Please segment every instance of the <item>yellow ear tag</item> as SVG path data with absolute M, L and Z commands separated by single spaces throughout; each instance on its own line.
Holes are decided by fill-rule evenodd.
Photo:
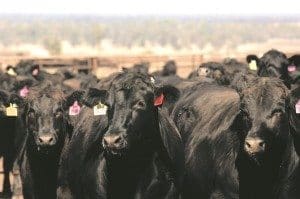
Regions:
M 6 116 L 11 117 L 17 117 L 18 116 L 18 112 L 17 105 L 16 104 L 12 104 L 10 103 L 9 107 L 6 108 Z
M 106 115 L 107 110 L 107 106 L 103 104 L 100 102 L 98 104 L 93 107 L 94 114 L 95 116 L 102 115 Z
M 249 64 L 250 71 L 251 70 L 255 70 L 256 72 L 257 68 L 257 64 L 255 60 L 251 60 Z
M 17 75 L 13 69 L 11 68 L 9 68 L 7 72 L 8 75 L 12 76 L 16 76 Z

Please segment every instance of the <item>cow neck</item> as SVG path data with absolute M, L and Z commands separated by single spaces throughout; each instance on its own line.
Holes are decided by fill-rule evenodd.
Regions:
M 299 169 L 299 157 L 294 146 L 293 137 L 290 135 L 288 140 L 287 143 L 286 149 L 284 153 L 279 167 L 280 167 L 278 175 L 278 182 L 274 189 L 275 190 L 277 190 L 277 195 L 280 196 L 280 191 L 284 191 L 283 189 L 286 185 L 288 182 L 290 178 L 294 178 L 296 176 L 292 176 L 296 174 L 298 179 L 300 177 L 298 173 L 300 172 L 295 172 L 296 169 Z
M 37 146 L 32 135 L 28 132 L 26 133 L 30 136 L 28 136 L 26 146 L 26 153 L 30 161 L 30 159 L 43 163 L 41 162 L 46 162 L 52 160 L 58 160 L 63 147 L 64 139 L 65 141 L 65 135 L 63 139 L 62 138 L 58 138 L 58 143 L 57 141 L 56 145 L 51 148 L 46 152 Z
M 242 161 L 246 160 L 240 167 L 239 171 L 243 170 L 242 178 L 247 178 L 241 180 L 247 183 L 243 184 L 239 184 L 241 189 L 245 189 L 246 184 L 248 190 L 251 185 L 251 192 L 257 195 L 254 197 L 262 196 L 258 198 L 276 198 L 284 186 L 295 169 L 298 168 L 299 160 L 298 156 L 295 160 L 296 152 L 293 144 L 293 140 L 290 134 L 285 142 L 285 143 L 280 146 L 276 145 L 277 151 L 272 151 L 273 154 L 277 154 L 266 160 L 263 165 L 254 165 L 246 156 L 242 156 Z M 277 148 L 281 148 L 280 150 Z M 246 170 L 243 169 L 246 168 Z
M 130 155 L 125 156 L 120 158 L 112 158 L 106 157 L 106 168 L 108 187 L 108 193 L 109 198 L 134 198 L 135 193 L 138 188 L 138 183 L 144 178 L 146 173 L 148 173 L 150 169 L 153 164 L 154 160 L 158 155 L 156 152 L 159 147 L 157 143 L 157 136 L 152 136 L 154 137 L 150 138 L 145 142 L 140 143 L 140 145 L 135 147 L 142 147 L 141 150 L 130 151 Z M 158 128 L 159 130 L 158 123 L 156 128 L 153 128 L 153 135 L 159 135 Z

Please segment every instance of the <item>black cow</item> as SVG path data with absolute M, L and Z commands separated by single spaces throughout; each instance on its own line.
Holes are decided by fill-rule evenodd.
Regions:
M 300 107 L 300 87 L 296 87 L 298 88 L 292 90 L 290 94 L 290 117 L 291 133 L 292 133 L 294 137 L 295 147 L 296 149 L 298 154 L 300 155 Z
M 251 60 L 255 60 L 258 68 L 257 73 L 259 76 L 264 77 L 276 77 L 282 79 L 287 87 L 290 88 L 291 86 L 292 80 L 288 73 L 288 69 L 289 61 L 285 54 L 277 50 L 273 49 L 267 52 L 260 58 L 259 58 L 255 55 L 248 55 L 246 59 L 249 64 Z
M 183 196 L 184 199 L 213 198 L 238 198 L 238 175 L 235 166 L 235 162 L 239 149 L 239 140 L 236 132 L 231 130 L 231 126 L 236 116 L 239 112 L 239 95 L 235 90 L 207 83 L 201 83 L 186 89 L 177 102 L 172 113 L 172 117 L 179 130 L 185 145 L 185 159 L 186 173 L 184 181 Z
M 300 55 L 298 54 L 292 56 L 288 59 L 289 61 L 290 62 L 288 67 L 288 71 L 292 79 L 294 85 L 292 86 L 296 87 L 300 86 Z
M 14 94 L 10 94 L 10 93 L 6 91 L 0 90 L 0 147 L 0 156 L 3 157 L 4 178 L 3 185 L 3 190 L 1 196 L 5 197 L 9 197 L 12 195 L 11 186 L 9 175 L 12 170 L 14 161 L 17 156 L 17 150 L 16 141 L 17 135 L 16 126 L 17 116 L 21 113 L 17 110 L 17 115 L 11 115 L 7 116 L 6 109 L 12 104 L 19 106 L 21 105 L 21 99 L 18 95 Z M 18 107 L 12 107 L 16 109 Z
M 183 170 L 183 151 L 180 136 L 175 126 L 162 107 L 164 100 L 168 100 L 168 89 L 155 89 L 149 76 L 139 73 L 126 72 L 116 75 L 108 91 L 91 89 L 84 101 L 87 106 L 80 115 L 81 119 L 75 129 L 70 144 L 64 152 L 62 158 L 59 179 L 58 198 L 108 198 L 112 199 L 125 198 L 156 198 L 178 198 Z M 100 102 L 107 105 L 107 115 L 94 116 L 91 108 Z M 154 101 L 155 96 L 158 97 L 154 106 Z
M 130 72 L 128 71 L 139 73 L 148 74 L 150 63 L 146 62 L 141 62 L 143 63 L 134 64 L 131 68 L 126 68 L 124 67 L 122 68 L 124 72 L 125 71 Z
M 290 132 L 289 117 L 289 105 L 288 90 L 285 86 L 282 81 L 276 78 L 266 78 L 256 78 L 250 81 L 246 87 L 241 91 L 241 111 L 236 120 L 236 130 L 239 134 L 241 141 L 241 151 L 237 159 L 237 167 L 239 172 L 240 194 L 240 199 L 245 199 L 286 198 L 291 199 L 300 197 L 300 193 L 299 159 L 295 150 L 293 142 L 293 138 Z
M 192 73 L 189 75 L 189 79 L 198 78 L 200 78 L 200 80 L 207 78 L 210 78 L 215 80 L 218 84 L 223 85 L 228 85 L 230 84 L 230 80 L 227 73 L 226 72 L 223 64 L 216 62 L 208 62 L 202 64 L 197 68 L 196 73 Z
M 174 60 L 170 60 L 168 61 L 167 61 L 163 67 L 164 68 L 160 71 L 156 71 L 152 73 L 151 72 L 151 76 L 156 76 L 154 77 L 158 76 L 163 77 L 171 76 L 175 76 L 177 72 L 177 66 L 175 61 Z
M 44 83 L 46 84 L 31 88 L 29 95 L 25 99 L 19 128 L 25 131 L 25 136 L 23 147 L 18 161 L 21 173 L 21 178 L 22 180 L 24 199 L 41 198 L 45 198 L 52 199 L 56 198 L 57 174 L 59 159 L 62 148 L 71 135 L 72 127 L 69 120 L 68 111 L 69 106 L 80 96 L 80 93 L 75 92 L 66 97 L 61 88 L 59 87 L 55 87 L 50 83 Z

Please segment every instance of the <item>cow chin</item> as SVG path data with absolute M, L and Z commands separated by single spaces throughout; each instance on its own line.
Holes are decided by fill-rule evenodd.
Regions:
M 254 153 L 247 151 L 246 152 L 246 153 L 251 162 L 253 162 L 255 164 L 259 166 L 263 164 L 264 160 L 264 153 Z
M 47 155 L 51 153 L 52 153 L 53 149 L 54 151 L 55 145 L 49 146 L 45 146 L 37 145 L 37 152 L 42 155 Z
M 128 148 L 118 148 L 120 149 L 112 148 L 106 148 L 105 151 L 105 156 L 107 157 L 120 158 L 126 156 L 128 150 L 126 149 Z

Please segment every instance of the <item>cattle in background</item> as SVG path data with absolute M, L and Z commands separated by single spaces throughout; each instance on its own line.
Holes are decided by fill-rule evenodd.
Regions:
M 6 91 L 0 90 L 0 147 L 0 156 L 3 157 L 4 178 L 2 192 L 0 197 L 12 197 L 12 192 L 9 174 L 12 170 L 14 161 L 16 159 L 18 150 L 17 151 L 18 146 L 16 146 L 17 133 L 16 128 L 16 121 L 19 113 L 21 112 L 17 110 L 17 107 L 21 105 L 21 98 L 15 94 L 11 94 Z M 17 111 L 18 112 L 7 113 L 8 107 Z M 17 106 L 13 108 L 12 106 Z
M 128 71 L 139 73 L 148 74 L 150 63 L 146 62 L 141 62 L 143 63 L 135 64 L 130 68 L 126 68 L 124 67 L 122 68 L 123 70 L 124 71 L 130 72 Z
M 231 84 L 236 75 L 240 73 L 245 74 L 252 74 L 253 72 L 251 71 L 246 63 L 239 62 L 238 60 L 231 58 L 226 58 L 225 60 L 224 58 L 222 65 L 223 63 L 224 67 L 225 70 L 230 83 Z
M 175 126 L 165 111 L 163 105 L 169 94 L 169 89 L 161 88 L 155 89 L 154 85 L 149 77 L 140 73 L 127 72 L 116 75 L 107 92 L 103 90 L 95 89 L 90 90 L 84 100 L 87 107 L 82 111 L 81 119 L 75 128 L 72 139 L 62 158 L 59 181 L 58 198 L 109 198 L 113 199 L 124 198 L 178 198 L 183 170 L 183 150 L 180 136 Z M 92 107 L 103 102 L 108 110 L 94 117 Z
M 248 82 L 247 86 L 242 89 L 241 94 L 241 111 L 235 122 L 235 126 L 241 140 L 241 151 L 237 159 L 237 166 L 239 173 L 240 199 L 286 198 L 291 199 L 295 199 L 300 197 L 299 180 L 299 158 L 296 153 L 293 142 L 293 138 L 290 132 L 289 119 L 289 107 L 288 90 L 285 86 L 282 81 L 276 78 L 256 78 Z
M 288 73 L 289 60 L 288 59 L 285 54 L 277 50 L 273 49 L 267 52 L 260 58 L 259 58 L 255 55 L 249 55 L 245 58 L 249 64 L 253 59 L 255 61 L 258 68 L 257 69 L 257 74 L 262 77 L 276 77 L 282 79 L 287 87 L 291 88 L 292 79 L 291 78 Z
M 288 71 L 292 79 L 294 85 L 292 86 L 295 87 L 299 87 L 300 85 L 300 55 L 298 54 L 292 56 L 288 59 L 290 63 L 288 67 Z
M 192 72 L 189 76 L 189 79 L 197 79 L 201 81 L 207 79 L 205 78 L 209 78 L 215 80 L 218 84 L 223 85 L 229 85 L 230 83 L 230 81 L 226 72 L 223 64 L 216 62 L 209 62 L 201 64 L 197 69 L 196 72 Z
M 230 130 L 236 115 L 239 113 L 239 95 L 235 90 L 207 83 L 201 83 L 188 88 L 182 93 L 180 98 L 177 102 L 171 115 L 182 137 L 185 147 L 185 162 L 186 172 L 183 185 L 183 199 L 214 198 L 238 198 L 238 184 L 237 171 L 235 168 L 235 162 L 239 149 L 239 141 L 237 132 Z
M 298 87 L 290 91 L 290 117 L 291 133 L 292 133 L 294 137 L 295 147 L 297 151 L 297 152 L 300 156 L 300 87 Z
M 60 87 L 56 87 L 49 83 L 45 83 L 37 87 L 33 87 L 28 95 L 24 100 L 23 111 L 18 128 L 23 130 L 25 135 L 25 139 L 23 139 L 23 147 L 18 159 L 20 169 L 23 188 L 23 194 L 25 199 L 40 198 L 45 198 L 52 199 L 56 198 L 57 174 L 59 159 L 62 148 L 71 135 L 72 129 L 69 119 L 68 111 L 70 106 L 80 97 L 80 93 L 74 92 L 68 96 L 65 95 Z

